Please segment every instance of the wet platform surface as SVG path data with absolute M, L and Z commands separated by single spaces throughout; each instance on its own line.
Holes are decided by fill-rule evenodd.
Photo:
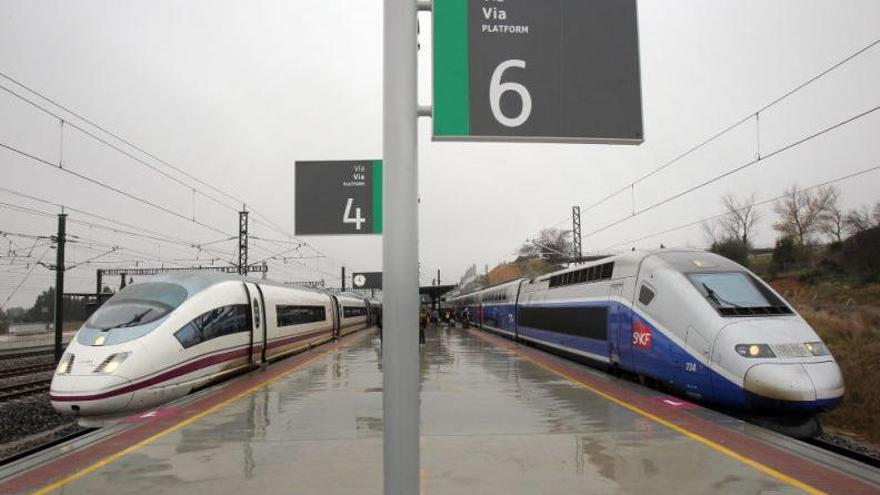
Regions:
M 747 456 L 739 458 L 712 447 L 591 390 L 554 370 L 558 365 L 579 372 L 597 386 L 609 385 L 649 403 L 668 397 L 590 369 L 530 350 L 519 351 L 515 345 L 475 330 L 441 328 L 429 331 L 421 362 L 422 451 L 421 490 L 423 494 L 720 493 L 799 493 L 812 487 L 756 467 Z M 157 410 L 155 416 L 169 415 L 161 430 L 132 447 L 121 441 L 105 453 L 112 456 L 103 463 L 95 453 L 87 467 L 46 493 L 133 494 L 316 494 L 382 494 L 382 406 L 381 345 L 375 330 L 349 337 L 299 366 L 288 374 L 281 374 L 265 387 L 250 389 L 174 426 L 173 412 L 187 409 L 184 403 Z M 753 438 L 756 428 L 704 409 L 674 400 L 662 407 L 679 407 L 694 422 L 705 422 Z M 37 467 L 29 475 L 49 482 L 65 477 L 63 457 L 56 467 Z M 878 488 L 870 474 L 851 468 L 861 479 L 839 487 L 868 493 Z M 791 455 L 809 469 L 828 469 L 802 451 Z M 772 451 L 787 441 L 778 439 L 765 445 Z

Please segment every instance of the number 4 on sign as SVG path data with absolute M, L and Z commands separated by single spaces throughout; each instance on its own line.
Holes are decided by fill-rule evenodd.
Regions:
M 351 217 L 351 211 L 353 203 L 353 198 L 347 198 L 347 200 L 342 220 L 344 224 L 354 223 L 356 227 L 356 230 L 361 230 L 361 225 L 367 220 L 361 216 L 361 208 L 359 207 L 355 208 L 355 217 Z

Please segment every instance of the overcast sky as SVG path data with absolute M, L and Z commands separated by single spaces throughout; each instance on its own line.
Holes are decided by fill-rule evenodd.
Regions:
M 247 203 L 287 232 L 294 232 L 294 161 L 381 158 L 382 1 L 374 0 L 187 1 L 72 1 L 0 0 L 0 71 L 102 125 L 192 175 Z M 543 226 L 569 227 L 571 205 L 589 205 L 756 110 L 880 37 L 880 3 L 875 0 L 642 0 L 638 1 L 645 142 L 641 145 L 431 143 L 429 120 L 420 120 L 420 255 L 426 284 L 439 267 L 444 282 L 456 281 L 470 263 L 496 265 Z M 0 149 L 0 186 L 106 217 L 104 221 L 71 211 L 70 219 L 109 225 L 111 219 L 194 243 L 217 241 L 237 234 L 237 214 L 161 175 L 87 137 L 57 120 L 0 90 L 0 142 L 90 177 L 221 230 L 223 234 L 142 204 L 25 157 Z M 880 112 L 876 112 L 746 170 L 583 240 L 586 251 L 631 247 L 630 241 L 720 212 L 719 197 L 726 192 L 772 198 L 795 182 L 804 187 L 880 164 Z M 880 45 L 760 115 L 760 151 L 765 154 L 880 104 Z M 583 214 L 585 235 L 631 213 L 633 198 L 637 210 L 753 159 L 758 147 L 754 121 L 749 122 L 637 186 L 633 190 Z M 70 230 L 79 240 L 69 249 L 68 264 L 85 261 L 118 246 L 126 248 L 68 272 L 67 291 L 93 291 L 95 267 L 195 263 L 196 250 L 71 223 Z M 326 257 L 271 262 L 270 278 L 281 280 L 325 280 L 336 286 L 340 264 L 356 271 L 381 270 L 381 237 L 304 237 Z M 54 254 L 45 241 L 8 236 L 0 242 L 0 304 L 31 268 L 7 256 L 10 249 L 52 262 Z M 0 205 L 0 231 L 41 235 L 54 234 L 56 219 Z M 843 207 L 851 207 L 880 200 L 880 173 L 840 183 Z M 286 235 L 257 218 L 251 235 L 283 242 L 258 241 L 250 256 L 253 262 L 290 248 Z M 30 305 L 35 295 L 53 283 L 53 273 L 39 265 L 5 306 Z M 430 104 L 430 16 L 421 13 L 420 104 Z M 636 246 L 706 245 L 698 226 L 639 241 Z M 236 244 L 228 240 L 211 245 L 198 259 L 230 259 Z M 0 202 L 57 213 L 57 208 L 0 191 Z M 771 246 L 773 214 L 766 207 L 756 244 Z M 12 83 L 0 78 L 0 85 L 39 101 Z M 302 247 L 301 256 L 314 256 L 316 252 Z M 211 193 L 229 206 L 233 200 Z

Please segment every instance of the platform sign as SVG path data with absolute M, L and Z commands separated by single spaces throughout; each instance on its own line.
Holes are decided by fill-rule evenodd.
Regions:
M 382 160 L 360 160 L 358 161 L 297 161 L 295 168 L 295 235 L 356 234 L 382 234 Z
M 433 136 L 435 140 L 460 140 L 558 142 L 585 142 L 639 144 L 643 139 L 636 0 L 433 0 L 433 78 Z
M 354 272 L 352 275 L 352 287 L 356 289 L 382 289 L 382 272 Z

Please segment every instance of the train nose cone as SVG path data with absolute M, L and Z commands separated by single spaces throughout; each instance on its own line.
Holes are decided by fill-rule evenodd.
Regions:
M 835 401 L 840 399 L 844 390 L 842 375 L 836 362 L 829 362 L 785 364 L 762 363 L 751 367 L 745 375 L 744 387 L 748 392 L 764 398 L 786 401 L 800 402 L 823 401 Z
M 54 409 L 61 414 L 70 415 L 96 415 L 107 414 L 124 409 L 131 400 L 134 392 L 126 392 L 126 388 L 130 381 L 123 377 L 108 375 L 85 376 L 79 375 L 54 375 L 49 394 L 50 401 Z
M 815 388 L 817 400 L 821 401 L 826 400 L 838 400 L 843 396 L 844 390 L 844 383 L 841 371 L 837 363 L 833 361 L 828 362 L 814 363 L 807 363 L 803 364 L 804 369 L 806 370 Z
M 772 364 L 768 363 L 754 365 L 747 371 L 744 382 L 744 387 L 747 391 L 764 398 L 788 401 L 812 401 L 816 399 L 816 391 L 809 375 L 802 364 Z

